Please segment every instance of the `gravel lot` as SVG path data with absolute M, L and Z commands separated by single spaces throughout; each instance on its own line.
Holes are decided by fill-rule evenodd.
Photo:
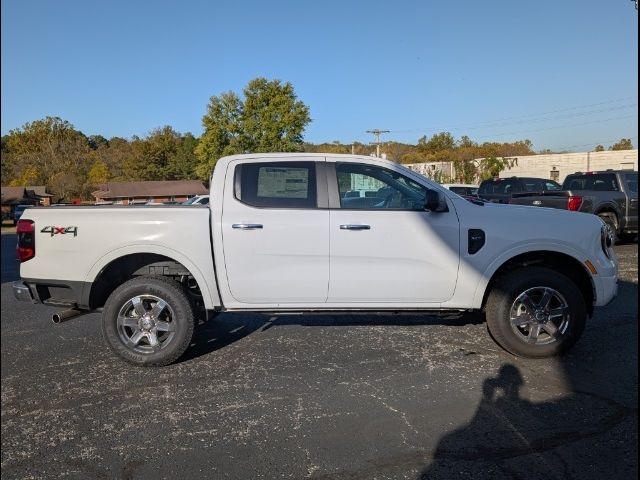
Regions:
M 1 339 L 2 479 L 25 478 L 187 478 L 400 479 L 437 478 L 510 479 L 637 478 L 638 244 L 616 246 L 621 262 L 621 293 L 611 305 L 597 310 L 579 344 L 563 358 L 534 361 L 514 358 L 495 345 L 477 316 L 438 318 L 419 316 L 288 316 L 222 315 L 198 328 L 197 340 L 180 363 L 160 369 L 134 368 L 116 358 L 101 341 L 99 314 L 92 314 L 55 326 L 49 318 L 57 309 L 20 303 L 13 299 L 10 282 L 18 277 L 14 256 L 15 235 L 2 235 Z

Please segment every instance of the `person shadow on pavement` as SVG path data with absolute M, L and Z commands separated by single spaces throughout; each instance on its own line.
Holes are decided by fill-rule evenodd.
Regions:
M 482 390 L 482 398 L 472 419 L 467 425 L 444 436 L 438 444 L 433 454 L 433 461 L 421 473 L 418 478 L 422 480 L 435 479 L 528 479 L 602 478 L 598 472 L 590 472 L 585 461 L 583 472 L 571 472 L 563 457 L 567 452 L 562 452 L 562 447 L 592 436 L 603 434 L 637 412 L 596 394 L 584 392 L 576 392 L 556 400 L 537 403 L 521 398 L 521 391 L 524 381 L 519 369 L 511 364 L 504 364 L 495 376 L 484 380 Z M 584 409 L 599 409 L 603 415 L 595 422 L 585 421 Z M 594 452 L 580 452 L 587 460 Z M 573 445 L 571 455 L 575 456 L 579 448 Z

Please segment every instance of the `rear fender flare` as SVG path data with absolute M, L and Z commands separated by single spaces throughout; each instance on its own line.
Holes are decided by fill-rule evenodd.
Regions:
M 165 246 L 149 244 L 136 244 L 116 249 L 106 254 L 96 261 L 89 271 L 85 279 L 85 289 L 90 287 L 104 268 L 118 258 L 138 253 L 149 253 L 161 255 L 169 258 L 180 263 L 189 270 L 200 287 L 205 308 L 208 310 L 212 310 L 216 307 L 221 305 L 215 278 L 207 279 L 199 268 L 187 257 L 179 252 Z M 82 295 L 88 298 L 89 292 L 85 291 Z

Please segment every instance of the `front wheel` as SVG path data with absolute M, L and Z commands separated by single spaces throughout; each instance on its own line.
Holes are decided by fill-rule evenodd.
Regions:
M 584 297 L 576 285 L 568 278 L 554 270 L 540 267 L 524 267 L 508 273 L 498 279 L 489 295 L 485 309 L 488 329 L 495 341 L 506 350 L 517 356 L 536 358 L 557 355 L 569 349 L 579 338 L 584 330 L 587 314 Z
M 108 298 L 102 316 L 102 328 L 104 338 L 113 351 L 128 362 L 143 366 L 163 366 L 172 363 L 182 355 L 191 342 L 194 329 L 194 316 L 192 304 L 188 299 L 185 289 L 178 283 L 165 277 L 153 276 L 142 276 L 128 281 L 116 289 Z

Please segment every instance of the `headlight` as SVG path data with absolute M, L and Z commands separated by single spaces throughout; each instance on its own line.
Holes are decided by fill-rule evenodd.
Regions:
M 613 244 L 613 240 L 611 232 L 608 226 L 603 222 L 603 225 L 601 227 L 601 243 L 602 249 L 605 254 L 608 258 L 611 258 L 611 249 Z

